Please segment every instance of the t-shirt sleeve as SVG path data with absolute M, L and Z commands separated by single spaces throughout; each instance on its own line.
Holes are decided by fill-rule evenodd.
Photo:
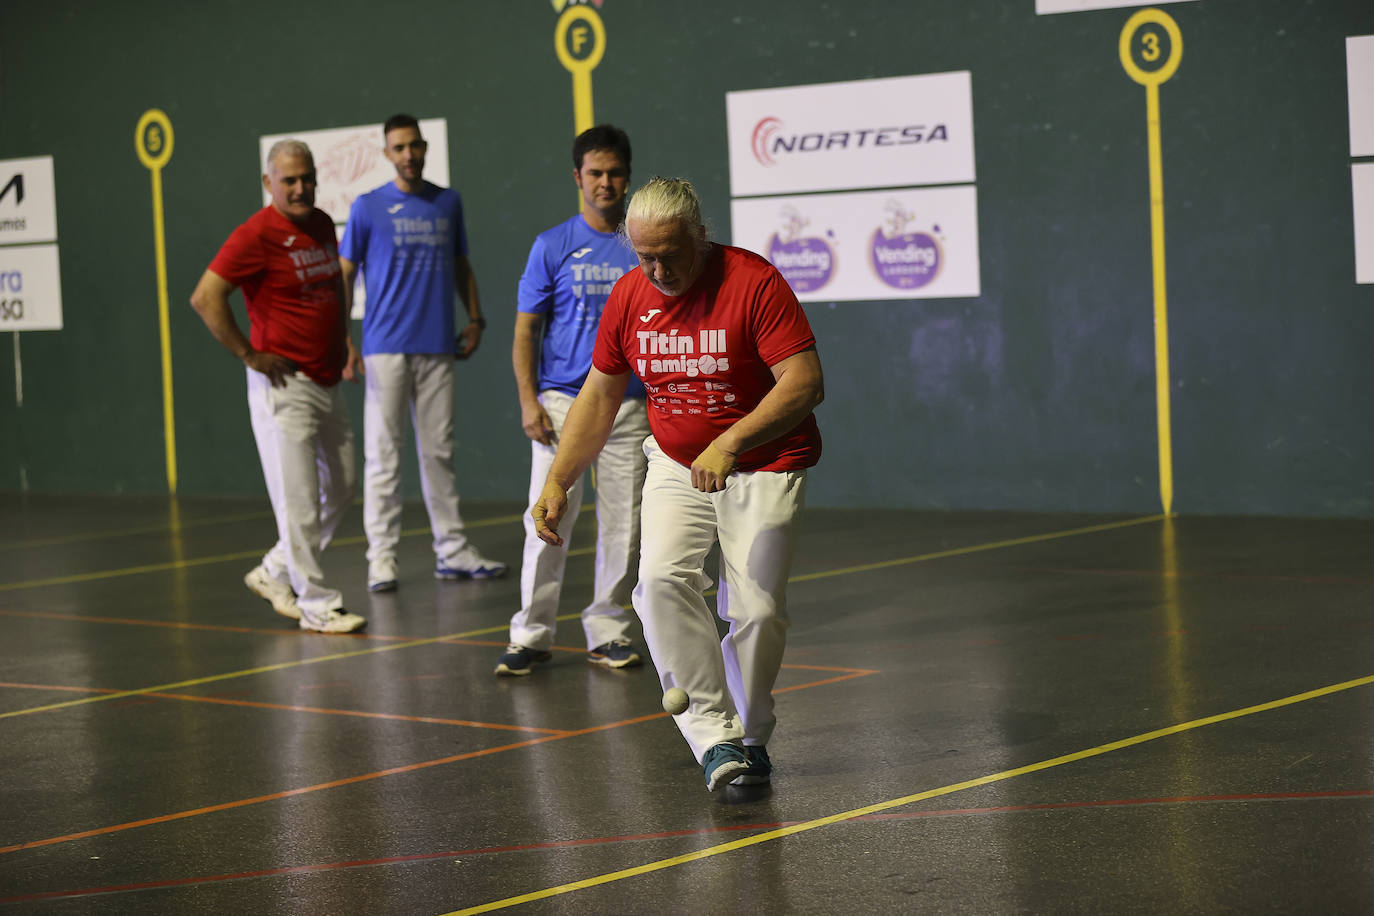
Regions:
M 543 238 L 538 236 L 531 248 L 524 271 L 519 279 L 517 287 L 517 307 L 519 312 L 535 314 L 547 313 L 552 307 L 556 282 L 554 272 L 548 262 L 548 248 Z
M 365 257 L 370 229 L 364 198 L 360 197 L 353 202 L 339 247 L 339 255 L 355 264 L 363 263 Z
M 621 280 L 614 287 L 603 309 L 593 352 L 592 363 L 597 370 L 609 375 L 619 375 L 631 370 L 631 366 L 623 348 L 622 334 L 627 298 L 626 283 Z
M 765 364 L 771 366 L 816 344 L 815 338 L 806 315 L 794 293 L 779 273 L 773 271 L 761 285 L 753 320 L 758 354 Z
M 469 253 L 469 248 L 465 225 L 464 211 L 461 196 L 458 192 L 454 190 L 455 204 L 453 209 L 454 229 L 454 255 L 466 257 Z
M 209 266 L 210 270 L 237 288 L 266 270 L 265 252 L 256 232 L 251 229 L 247 223 L 236 228 L 223 245 Z

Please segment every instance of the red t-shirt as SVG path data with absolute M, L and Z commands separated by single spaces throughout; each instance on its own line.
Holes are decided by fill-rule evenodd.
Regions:
M 346 358 L 338 280 L 339 268 L 335 230 L 331 217 L 315 208 L 305 224 L 296 224 L 268 205 L 236 229 L 221 248 L 208 269 L 233 285 L 242 288 L 250 321 L 250 343 L 253 349 L 284 356 L 320 385 L 332 386 L 339 381 Z
M 602 313 L 592 364 L 601 372 L 616 375 L 632 370 L 645 384 L 651 429 L 660 447 L 670 457 L 687 467 L 711 441 L 753 410 L 776 384 L 769 367 L 816 344 L 803 309 L 780 273 L 766 260 L 751 252 L 728 246 L 714 246 L 701 276 L 685 294 L 672 298 L 655 289 L 639 269 L 618 280 Z M 810 467 L 818 462 L 822 444 L 814 415 L 809 415 L 784 435 L 738 455 L 737 471 L 784 471 Z

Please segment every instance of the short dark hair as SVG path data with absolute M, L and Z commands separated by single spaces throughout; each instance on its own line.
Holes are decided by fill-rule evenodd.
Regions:
M 580 170 L 586 153 L 595 150 L 606 150 L 616 154 L 628 171 L 631 166 L 631 146 L 629 138 L 625 131 L 610 124 L 602 124 L 588 129 L 577 136 L 572 147 L 572 158 L 575 169 Z
M 401 128 L 413 128 L 419 131 L 419 124 L 416 118 L 408 114 L 401 113 L 393 115 L 386 120 L 383 130 L 384 136 L 393 130 Z

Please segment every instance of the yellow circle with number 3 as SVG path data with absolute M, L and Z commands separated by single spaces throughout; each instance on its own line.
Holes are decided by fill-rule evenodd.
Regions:
M 1123 67 L 1133 80 L 1143 85 L 1158 85 L 1168 80 L 1177 69 L 1181 60 L 1183 45 L 1180 29 L 1174 19 L 1159 9 L 1150 8 L 1141 10 L 1129 18 L 1120 34 L 1119 53 Z M 1162 27 L 1169 39 L 1169 56 L 1158 69 L 1149 72 L 1137 65 L 1132 52 L 1132 45 L 1142 26 L 1153 24 Z M 1145 32 L 1141 38 L 1144 56 L 1149 60 L 1152 53 L 1157 56 L 1161 53 L 1157 33 Z

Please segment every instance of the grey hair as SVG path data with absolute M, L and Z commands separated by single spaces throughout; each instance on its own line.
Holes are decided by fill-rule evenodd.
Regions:
M 657 176 L 633 194 L 627 207 L 625 219 L 651 224 L 679 221 L 691 232 L 703 226 L 698 195 L 690 181 L 680 178 L 666 178 Z
M 656 176 L 631 196 L 624 219 L 620 225 L 619 232 L 623 243 L 629 245 L 627 225 L 632 220 L 642 224 L 657 225 L 665 223 L 678 222 L 695 238 L 702 238 L 700 246 L 703 250 L 710 247 L 708 242 L 704 239 L 706 227 L 701 215 L 700 200 L 691 182 L 683 178 L 670 178 Z
M 284 139 L 275 142 L 270 148 L 266 157 L 267 172 L 271 174 L 274 163 L 281 156 L 302 157 L 306 159 L 313 165 L 314 161 L 313 156 L 307 144 L 297 139 Z

